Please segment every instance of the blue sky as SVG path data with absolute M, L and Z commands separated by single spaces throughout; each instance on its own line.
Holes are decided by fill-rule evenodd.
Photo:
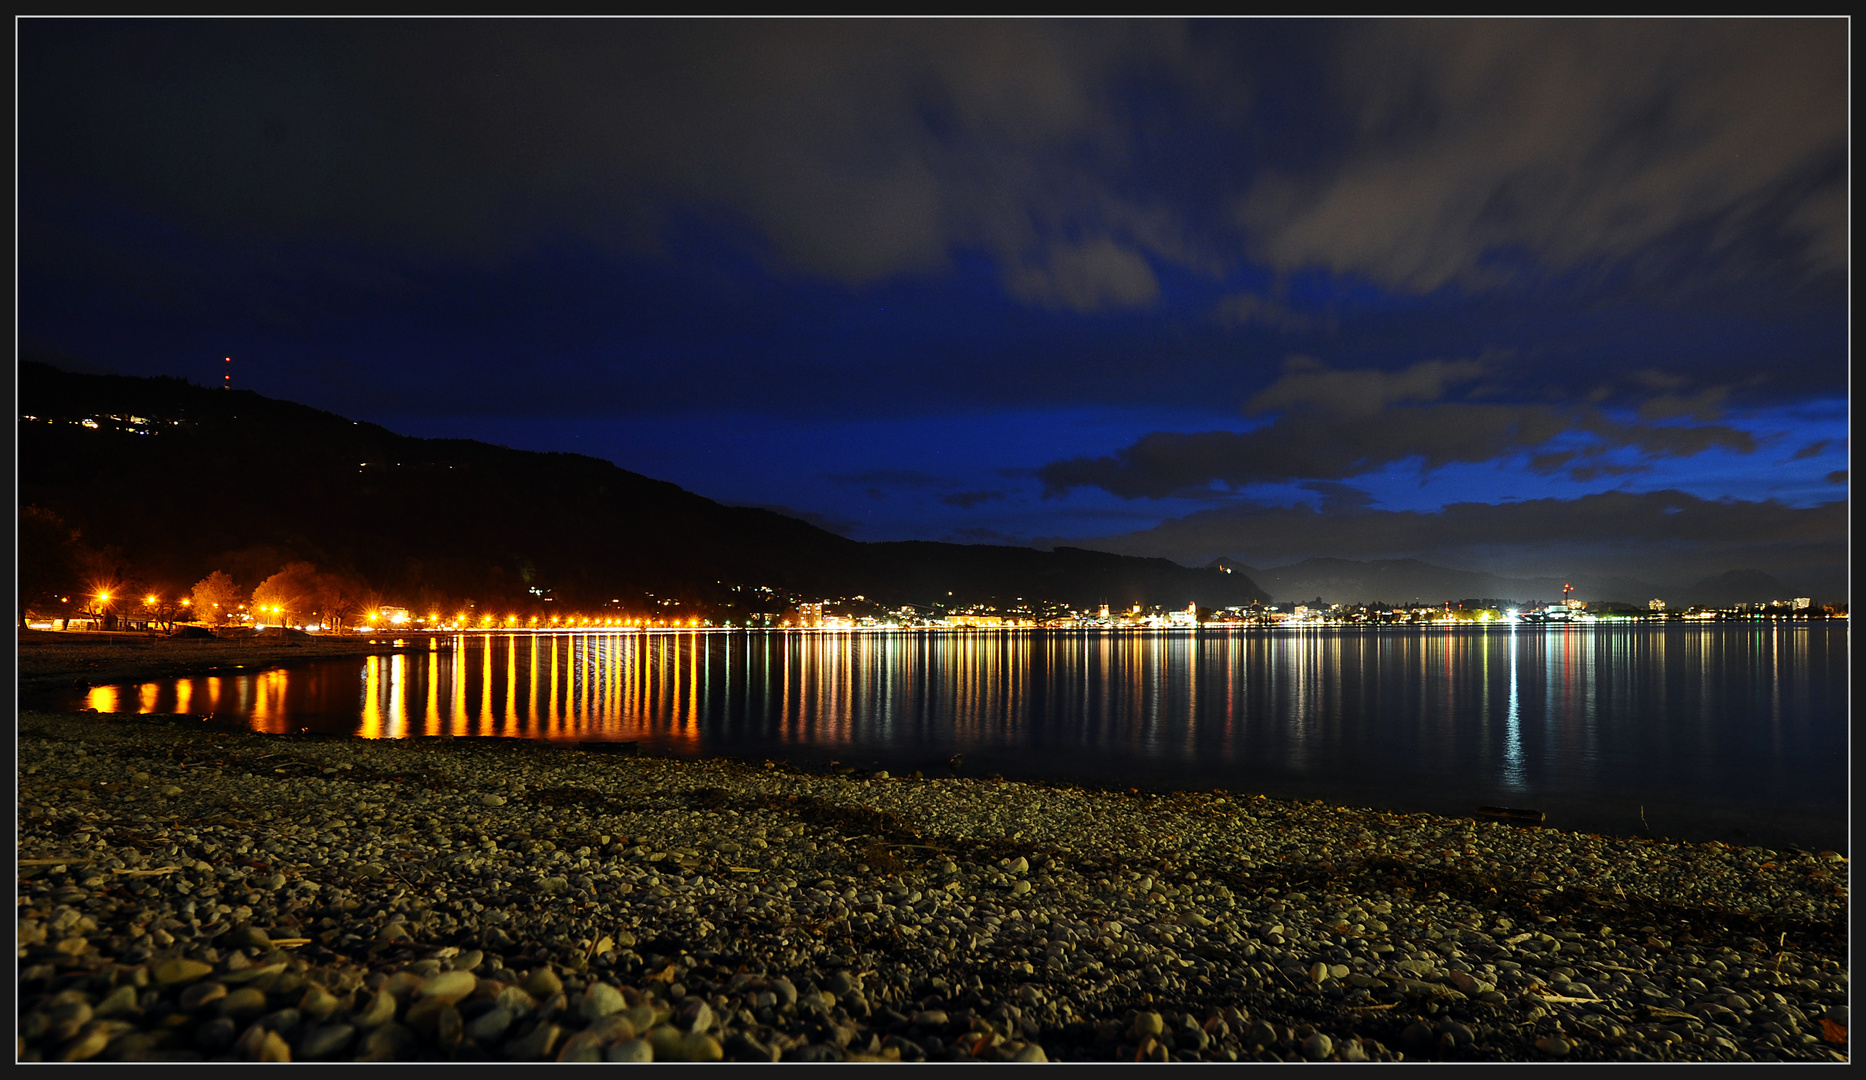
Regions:
M 20 24 L 20 342 L 77 367 L 215 381 L 230 354 L 242 385 L 404 431 L 592 454 L 726 502 L 781 507 L 857 538 L 1090 545 L 1200 562 L 1222 554 L 1266 566 L 1314 555 L 1511 561 L 1507 545 L 1473 548 L 1453 508 L 1481 503 L 1501 534 L 1533 503 L 1538 554 L 1593 559 L 1605 506 L 1627 516 L 1617 570 L 1673 575 L 1749 567 L 1831 584 L 1845 571 L 1848 423 L 1846 22 L 1842 20 L 533 22 L 34 20 Z M 1660 526 L 1665 492 L 1723 507 L 1688 539 Z M 1293 505 L 1309 508 L 1299 531 L 1269 524 Z

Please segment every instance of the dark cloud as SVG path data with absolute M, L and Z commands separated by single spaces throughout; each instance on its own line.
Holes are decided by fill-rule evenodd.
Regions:
M 1795 461 L 1809 459 L 1820 455 L 1828 446 L 1832 444 L 1833 440 L 1823 439 L 1808 444 L 1796 452 L 1790 459 Z
M 1594 262 L 1642 262 L 1666 242 L 1688 235 L 1690 253 L 1714 267 L 1773 249 L 1790 275 L 1839 274 L 1846 266 L 1847 21 L 1813 20 L 1504 20 L 1365 22 L 1350 25 L 1335 59 L 1334 89 L 1347 135 L 1344 148 L 1326 163 L 1304 170 L 1280 169 L 1259 178 L 1238 211 L 1266 259 L 1283 268 L 1322 266 L 1418 293 L 1452 284 L 1481 288 L 1508 276 L 1512 252 L 1559 270 Z
M 1346 500 L 1313 507 L 1232 506 L 1201 511 L 1148 529 L 1080 545 L 1122 553 L 1163 555 L 1187 565 L 1204 565 L 1220 555 L 1257 566 L 1272 566 L 1314 556 L 1353 559 L 1412 557 L 1464 569 L 1554 575 L 1580 570 L 1639 576 L 1666 583 L 1690 582 L 1737 567 L 1756 566 L 1785 579 L 1822 575 L 1842 580 L 1847 559 L 1848 518 L 1844 501 L 1797 509 L 1774 501 L 1708 500 L 1677 491 L 1642 493 L 1610 492 L 1572 500 L 1542 499 L 1501 504 L 1455 503 L 1435 512 L 1378 510 Z
M 1159 293 L 1154 264 L 1211 265 L 1216 255 L 1193 244 L 1183 215 L 1154 194 L 1121 91 L 1133 79 L 1155 79 L 1191 101 L 1208 92 L 1226 109 L 1244 90 L 1180 25 L 1031 22 L 753 22 L 530 21 L 77 23 L 37 21 L 22 25 L 22 92 L 37 104 L 21 128 L 30 188 L 101 180 L 140 204 L 184 208 L 196 221 L 278 236 L 343 232 L 370 242 L 446 248 L 487 260 L 566 234 L 651 246 L 672 214 L 717 208 L 758 231 L 774 264 L 855 284 L 945 268 L 957 251 L 984 251 L 998 261 L 1005 289 L 1027 302 L 1082 311 L 1151 303 Z
M 1284 409 L 1310 407 L 1346 418 L 1370 417 L 1395 404 L 1438 401 L 1452 386 L 1478 379 L 1486 369 L 1483 360 L 1429 360 L 1396 372 L 1376 370 L 1332 370 L 1312 358 L 1298 356 L 1287 359 L 1283 376 L 1249 401 L 1247 412 L 1257 414 Z
M 1038 471 L 1047 493 L 1054 495 L 1077 487 L 1097 487 L 1124 498 L 1160 498 L 1204 491 L 1216 482 L 1230 489 L 1295 480 L 1341 480 L 1413 458 L 1427 471 L 1454 463 L 1485 462 L 1537 450 L 1563 435 L 1580 434 L 1592 440 L 1585 447 L 1532 454 L 1530 466 L 1540 472 L 1583 468 L 1589 477 L 1626 471 L 1627 465 L 1592 460 L 1612 451 L 1631 448 L 1648 458 L 1692 456 L 1717 446 L 1747 453 L 1756 449 L 1752 434 L 1724 425 L 1672 426 L 1616 420 L 1598 411 L 1568 406 L 1439 401 L 1454 385 L 1479 379 L 1486 365 L 1475 361 L 1427 361 L 1398 372 L 1330 370 L 1308 359 L 1290 362 L 1284 376 L 1250 401 L 1250 411 L 1283 410 L 1274 420 L 1247 432 L 1154 432 L 1109 456 L 1052 462 Z
M 1846 484 L 1848 481 L 1848 470 L 1837 470 L 1827 474 L 1825 479 L 1828 483 L 1841 484 Z
M 946 505 L 966 509 L 991 501 L 1005 499 L 1006 493 L 999 490 L 979 490 L 953 493 L 941 497 L 940 501 Z
M 1283 299 L 1249 292 L 1242 292 L 1223 296 L 1213 308 L 1213 315 L 1220 324 L 1231 327 L 1264 326 L 1287 334 L 1308 334 L 1318 331 L 1331 332 L 1339 329 L 1338 319 L 1295 311 Z

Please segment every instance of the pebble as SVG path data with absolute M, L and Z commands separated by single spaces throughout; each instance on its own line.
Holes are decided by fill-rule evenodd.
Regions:
M 452 1004 L 464 998 L 475 990 L 479 980 L 469 971 L 454 969 L 425 980 L 418 992 L 422 998 Z
M 627 1008 L 627 1002 L 619 990 L 607 984 L 598 983 L 590 986 L 581 1002 L 579 1011 L 587 1020 L 596 1021 Z
M 1158 796 L 973 780 L 828 776 L 730 762 L 603 758 L 538 746 L 296 740 L 105 717 L 20 716 L 19 1034 L 22 1060 L 187 1058 L 258 1060 L 1109 1060 L 1394 1060 L 1398 1046 L 1409 1060 L 1836 1060 L 1829 1032 L 1845 1029 L 1845 862 L 1712 844 L 1670 844 L 1224 794 Z M 142 772 L 185 793 L 158 808 L 78 799 L 80 787 Z M 490 790 L 536 794 L 491 805 Z
M 654 1060 L 652 1048 L 646 1039 L 636 1038 L 617 1043 L 606 1050 L 603 1059 L 610 1062 L 633 1063 L 646 1063 Z

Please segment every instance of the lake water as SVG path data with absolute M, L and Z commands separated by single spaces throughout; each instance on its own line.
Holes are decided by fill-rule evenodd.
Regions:
M 1113 632 L 480 634 L 433 638 L 421 652 L 77 692 L 44 706 L 237 717 L 264 731 L 310 730 L 384 738 L 441 734 L 638 742 L 645 753 L 767 757 L 947 774 L 950 755 L 963 754 L 962 774 L 1067 779 L 1112 786 L 1215 788 L 1461 815 L 1487 804 L 1544 809 L 1551 825 L 1609 833 L 1847 847 L 1848 633 L 1845 624 L 1817 622 L 1130 633 Z

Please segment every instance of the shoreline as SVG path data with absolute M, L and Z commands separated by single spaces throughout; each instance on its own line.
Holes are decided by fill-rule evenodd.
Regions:
M 172 638 L 142 632 L 16 630 L 17 696 L 75 688 L 132 683 L 280 667 L 299 662 L 387 654 L 414 649 L 416 644 L 393 645 L 393 634 L 376 637 L 311 637 L 286 641 L 260 639 Z
M 374 740 L 264 735 L 147 715 L 21 715 L 21 1055 L 42 1057 L 547 1058 L 919 1059 L 1066 1059 L 1835 1060 L 1829 1025 L 1845 1028 L 1846 862 L 1837 855 L 1636 840 L 1212 792 L 1140 793 L 966 778 L 923 780 L 801 773 L 771 763 L 631 757 L 502 740 Z

